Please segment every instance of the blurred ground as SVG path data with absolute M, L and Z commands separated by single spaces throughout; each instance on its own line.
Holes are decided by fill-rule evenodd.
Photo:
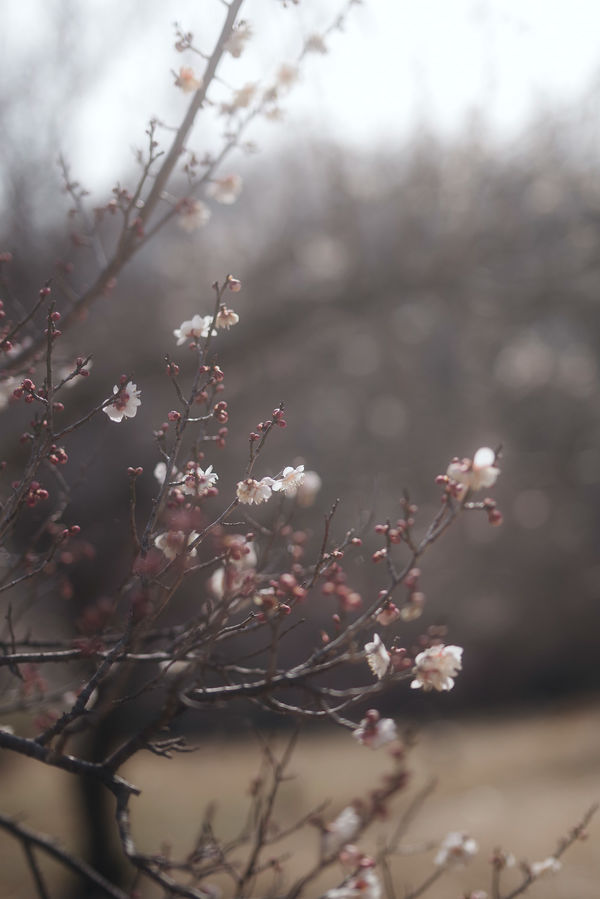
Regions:
M 455 871 L 430 889 L 429 899 L 459 899 L 463 890 L 489 888 L 489 856 L 497 845 L 514 853 L 518 860 L 540 861 L 552 854 L 558 841 L 600 795 L 600 709 L 597 704 L 560 704 L 549 710 L 501 717 L 438 723 L 422 729 L 409 766 L 413 772 L 410 789 L 394 809 L 400 813 L 416 791 L 435 776 L 439 784 L 414 823 L 408 838 L 412 846 L 443 838 L 449 830 L 467 831 L 477 839 L 481 852 L 469 868 Z M 170 762 L 150 755 L 139 756 L 123 773 L 144 790 L 133 806 L 133 825 L 140 850 L 158 852 L 166 838 L 172 845 L 175 856 L 190 850 L 208 801 L 217 800 L 216 829 L 223 838 L 232 836 L 245 817 L 248 805 L 248 784 L 259 768 L 259 749 L 255 738 L 205 742 L 196 752 Z M 385 751 L 373 752 L 357 745 L 343 733 L 302 737 L 290 770 L 296 775 L 283 790 L 277 819 L 283 827 L 327 798 L 331 799 L 331 819 L 350 801 L 375 787 L 390 764 Z M 29 826 L 56 833 L 68 846 L 77 846 L 77 811 L 69 795 L 69 776 L 12 756 L 1 759 L 0 784 L 6 813 L 19 815 Z M 598 821 L 592 821 L 590 840 L 578 843 L 567 854 L 563 870 L 533 886 L 529 895 L 543 899 L 597 899 L 600 863 L 597 847 Z M 13 840 L 0 833 L 0 879 L 3 899 L 29 899 L 33 892 L 20 849 Z M 421 882 L 432 870 L 433 851 L 399 859 L 395 876 L 398 895 Z M 308 826 L 295 839 L 289 868 L 302 873 L 313 861 L 318 832 Z M 331 872 L 319 885 L 323 890 L 337 884 L 337 872 Z M 62 882 L 54 864 L 47 869 L 54 886 Z M 144 899 L 160 895 L 149 886 L 143 887 Z M 370 849 L 375 844 L 365 839 L 360 848 Z M 25 781 L 29 788 L 27 797 L 22 794 Z M 316 885 L 310 896 L 320 895 Z

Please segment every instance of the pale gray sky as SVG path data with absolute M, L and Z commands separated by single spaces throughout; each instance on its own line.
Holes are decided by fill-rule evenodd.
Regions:
M 600 70 L 600 5 L 597 0 L 366 0 L 351 12 L 345 33 L 331 35 L 328 55 L 312 55 L 305 64 L 301 81 L 286 103 L 286 123 L 259 123 L 250 135 L 263 145 L 309 131 L 360 146 L 401 141 L 419 123 L 445 134 L 459 131 L 473 109 L 484 109 L 492 134 L 512 136 L 543 103 L 574 104 Z M 72 0 L 74 31 L 65 43 L 64 54 L 84 52 L 94 64 L 93 77 L 81 85 L 73 84 L 71 94 L 78 99 L 73 116 L 65 121 L 62 138 L 81 180 L 96 185 L 114 177 L 130 147 L 143 145 L 146 122 L 154 114 L 175 125 L 188 99 L 174 88 L 170 70 L 195 60 L 173 51 L 173 21 L 195 32 L 206 50 L 222 18 L 223 8 L 219 0 Z M 242 15 L 255 26 L 257 35 L 240 61 L 229 58 L 222 71 L 225 78 L 236 87 L 273 73 L 280 62 L 292 60 L 302 44 L 302 36 L 327 25 L 342 5 L 340 0 L 303 0 L 284 9 L 280 0 L 246 0 Z M 51 22 L 54 7 L 69 8 L 69 0 L 4 0 L 3 11 L 2 65 L 24 79 L 54 40 Z M 205 149 L 204 136 L 197 131 L 198 147 Z M 51 97 L 52 83 L 41 86 Z

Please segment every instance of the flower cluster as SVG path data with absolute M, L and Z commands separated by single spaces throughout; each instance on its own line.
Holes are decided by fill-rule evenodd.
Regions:
M 475 491 L 493 486 L 501 470 L 496 465 L 496 453 L 490 447 L 481 447 L 475 454 L 472 460 L 468 458 L 460 460 L 456 458 L 452 460 L 447 469 L 447 477 L 465 489 Z
M 273 492 L 281 492 L 292 495 L 302 483 L 304 476 L 304 466 L 300 465 L 295 468 L 289 466 L 285 468 L 279 478 L 264 477 L 259 481 L 253 478 L 247 478 L 242 481 L 238 482 L 236 491 L 239 502 L 246 504 L 260 504 L 269 500 Z
M 462 666 L 462 657 L 463 649 L 457 646 L 440 644 L 431 647 L 418 654 L 415 659 L 414 679 L 411 683 L 412 688 L 422 688 L 426 691 L 434 689 L 440 691 L 449 691 L 454 685 L 454 678 Z
M 374 709 L 369 709 L 360 723 L 358 727 L 353 730 L 352 735 L 358 742 L 372 749 L 377 749 L 384 745 L 397 739 L 397 731 L 395 723 L 393 719 L 387 718 L 382 719 L 378 711 Z
M 453 865 L 466 865 L 475 855 L 478 851 L 478 846 L 477 842 L 466 834 L 461 832 L 450 832 L 442 842 L 434 861 L 435 865 L 442 867 Z

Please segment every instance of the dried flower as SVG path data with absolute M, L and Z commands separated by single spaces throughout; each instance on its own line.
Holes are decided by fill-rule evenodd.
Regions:
M 207 188 L 207 194 L 221 204 L 226 205 L 232 205 L 237 199 L 242 189 L 243 181 L 240 175 L 236 174 L 231 175 L 212 181 Z
M 299 486 L 301 485 L 304 479 L 304 465 L 300 465 L 296 468 L 289 466 L 283 469 L 281 477 L 275 480 L 272 487 L 273 491 L 281 491 L 287 494 L 294 494 Z
M 373 641 L 366 644 L 364 648 L 366 653 L 366 658 L 370 668 L 373 673 L 378 679 L 382 679 L 387 672 L 390 664 L 390 656 L 386 648 L 378 634 L 374 634 Z
M 450 832 L 441 843 L 440 848 L 435 858 L 434 862 L 436 866 L 465 865 L 474 857 L 478 850 L 478 845 L 475 840 L 464 833 L 458 832 Z
M 240 502 L 246 504 L 259 504 L 268 500 L 271 496 L 274 483 L 274 479 L 266 477 L 258 481 L 252 478 L 245 479 L 237 484 L 237 497 Z
M 495 466 L 496 458 L 495 451 L 488 447 L 481 447 L 475 454 L 473 460 L 466 458 L 461 460 L 457 459 L 452 460 L 447 470 L 447 477 L 468 489 L 475 490 L 490 487 L 495 483 L 500 472 L 499 468 Z
M 412 688 L 422 688 L 427 691 L 433 689 L 440 691 L 447 691 L 453 688 L 455 675 L 461 670 L 462 666 L 461 660 L 463 649 L 457 646 L 440 644 L 429 648 L 416 655 L 414 672 L 415 678 L 411 683 Z
M 103 407 L 103 411 L 107 414 L 110 419 L 116 422 L 120 422 L 124 417 L 129 418 L 135 417 L 138 408 L 141 404 L 140 396 L 141 392 L 133 382 L 128 381 L 126 385 L 120 387 L 115 385 L 113 389 L 114 397 L 113 402 Z
M 180 88 L 183 92 L 188 93 L 194 92 L 201 88 L 203 84 L 202 78 L 197 78 L 192 67 L 182 66 L 180 69 L 175 81 L 175 85 Z
M 384 745 L 397 739 L 397 733 L 396 726 L 393 720 L 389 718 L 381 719 L 377 710 L 372 709 L 367 711 L 365 718 L 361 720 L 360 724 L 353 732 L 353 737 L 358 740 L 361 744 L 367 746 L 372 749 L 377 749 Z
M 189 339 L 198 339 L 208 337 L 213 317 L 212 315 L 202 316 L 195 314 L 192 319 L 182 322 L 179 328 L 173 331 L 174 335 L 177 339 L 177 346 L 182 345 Z M 212 336 L 216 336 L 216 332 L 213 328 Z

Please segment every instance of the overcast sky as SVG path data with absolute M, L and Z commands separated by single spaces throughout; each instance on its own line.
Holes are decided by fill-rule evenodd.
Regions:
M 491 131 L 504 138 L 514 136 L 535 110 L 552 104 L 575 105 L 600 70 L 600 3 L 596 0 L 366 0 L 352 10 L 344 33 L 330 36 L 328 55 L 311 55 L 304 67 L 301 81 L 286 103 L 286 125 L 260 123 L 251 135 L 262 145 L 309 130 L 357 145 L 400 143 L 417 123 L 446 134 L 459 131 L 473 110 L 484 110 Z M 68 88 L 76 106 L 64 124 L 63 138 L 84 181 L 100 183 L 119 170 L 125 147 L 141 146 L 147 120 L 154 114 L 175 125 L 187 99 L 173 87 L 172 70 L 195 59 L 173 51 L 173 21 L 178 21 L 198 35 L 200 45 L 207 50 L 224 13 L 220 0 L 70 0 L 74 23 L 59 53 L 85 55 L 93 73 Z M 284 8 L 280 0 L 246 0 L 242 13 L 256 28 L 256 37 L 240 60 L 228 59 L 223 74 L 235 88 L 274 72 L 281 61 L 292 61 L 302 44 L 302 36 L 327 26 L 342 5 L 341 0 L 301 0 Z M 20 82 L 38 65 L 56 39 L 52 21 L 54 8 L 69 9 L 69 0 L 3 0 L 3 35 L 0 39 L 1 65 Z M 35 89 L 52 96 L 52 78 Z

